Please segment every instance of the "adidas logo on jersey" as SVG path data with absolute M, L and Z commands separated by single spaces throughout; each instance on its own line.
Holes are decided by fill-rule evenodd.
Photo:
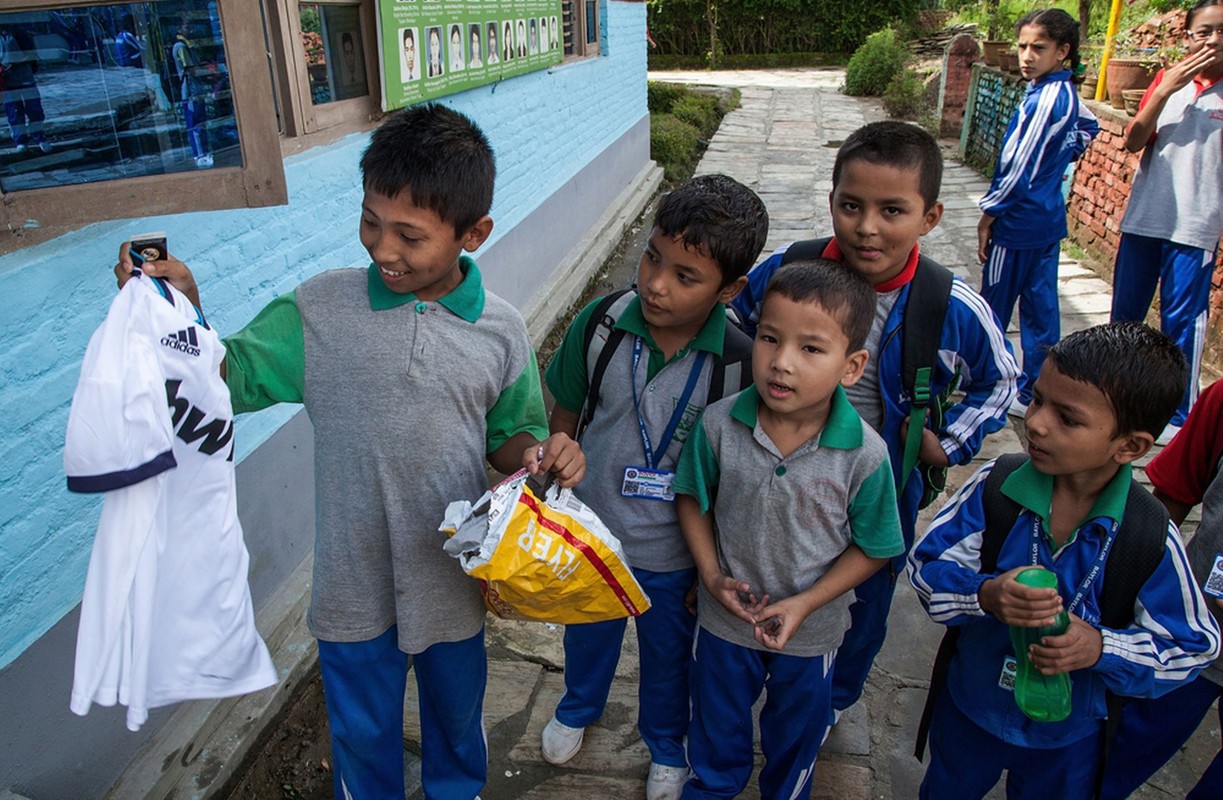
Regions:
M 199 356 L 201 352 L 195 329 L 193 327 L 173 333 L 167 335 L 161 339 L 161 343 L 165 346 L 179 351 L 192 356 Z

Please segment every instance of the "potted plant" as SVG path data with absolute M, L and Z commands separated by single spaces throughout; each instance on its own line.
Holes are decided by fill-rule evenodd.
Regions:
M 1084 99 L 1091 100 L 1095 99 L 1099 76 L 1099 67 L 1101 55 L 1101 46 L 1092 44 L 1087 44 L 1080 49 L 1082 65 L 1084 69 L 1082 81 L 1079 85 L 1080 96 Z
M 1002 56 L 1005 51 L 1012 47 L 1012 42 L 1008 39 L 1003 38 L 1008 30 L 1006 14 L 1001 7 L 1001 0 L 982 0 L 980 10 L 983 15 L 986 32 L 986 39 L 982 42 L 983 52 L 983 59 L 988 66 L 1002 67 Z
M 1134 48 L 1126 35 L 1118 36 L 1114 54 L 1107 64 L 1106 75 L 1106 83 L 1110 101 L 1114 108 L 1124 109 L 1123 91 L 1148 88 L 1159 65 L 1154 51 Z

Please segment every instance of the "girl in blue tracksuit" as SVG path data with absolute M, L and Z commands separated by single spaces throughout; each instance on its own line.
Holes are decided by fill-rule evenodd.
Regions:
M 1044 360 L 1045 350 L 1060 339 L 1060 318 L 1057 291 L 1057 269 L 1060 241 L 1067 233 L 1063 177 L 1069 163 L 1081 155 L 1100 129 L 1095 116 L 1079 102 L 1072 74 L 1079 69 L 1079 22 L 1062 10 L 1053 9 L 1028 13 L 1017 25 L 1021 73 L 1031 82 L 1022 103 L 1009 124 L 988 193 L 980 201 L 982 216 L 978 226 L 978 256 L 984 266 L 981 294 L 996 313 L 1004 330 L 1009 324 L 1017 299 L 1020 306 L 1020 326 L 1023 361 L 1018 396 L 1012 410 L 1020 417 L 1030 401 L 1033 384 Z

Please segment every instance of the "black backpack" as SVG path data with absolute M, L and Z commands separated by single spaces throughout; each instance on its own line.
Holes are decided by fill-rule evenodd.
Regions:
M 918 458 L 922 431 L 929 415 L 932 429 L 937 432 L 942 429 L 944 412 L 950 405 L 950 397 L 959 383 L 958 377 L 937 397 L 931 396 L 930 387 L 952 289 L 953 275 L 949 270 L 926 256 L 920 256 L 906 302 L 902 337 L 902 384 L 910 394 L 909 432 L 904 446 L 898 494 L 902 491 L 915 465 L 919 468 L 924 491 L 918 508 L 925 508 L 944 491 L 947 469 L 919 463 Z M 781 265 L 802 260 L 819 259 L 831 241 L 831 236 L 819 239 L 795 242 L 783 253 Z
M 625 330 L 615 328 L 615 323 L 637 294 L 632 288 L 611 293 L 600 300 L 588 321 L 584 333 L 584 341 L 588 374 L 587 392 L 579 418 L 576 438 L 580 436 L 592 418 L 597 405 L 603 376 L 615 351 L 625 335 Z M 752 340 L 733 323 L 733 313 L 727 310 L 727 324 L 725 329 L 722 358 L 713 362 L 706 405 L 736 393 L 752 384 L 751 364 Z
M 1136 481 L 1131 480 L 1123 517 L 1115 541 L 1105 564 L 1106 578 L 1101 590 L 1101 626 L 1113 628 L 1127 628 L 1134 621 L 1134 608 L 1139 591 L 1162 561 L 1170 517 L 1166 508 Z M 1001 492 L 1002 483 L 1012 472 L 1028 460 L 1023 453 L 1011 453 L 999 457 L 985 481 L 983 496 L 986 523 L 982 538 L 979 570 L 981 574 L 992 573 L 997 567 L 998 556 L 1020 513 L 1020 505 Z M 940 645 L 932 669 L 930 685 L 918 730 L 914 755 L 920 761 L 923 757 L 935 706 L 946 686 L 949 667 L 957 649 L 960 626 L 948 626 Z M 1108 713 L 1097 778 L 1098 790 L 1109 745 L 1119 724 L 1124 698 L 1108 691 L 1106 698 Z

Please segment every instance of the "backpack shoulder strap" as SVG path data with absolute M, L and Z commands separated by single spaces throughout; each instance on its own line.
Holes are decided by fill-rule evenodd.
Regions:
M 731 317 L 733 313 L 727 305 L 727 322 L 724 335 L 722 358 L 714 361 L 711 372 L 706 405 L 711 404 L 722 398 L 738 393 L 752 383 L 751 361 L 752 339 L 734 324 Z
M 985 481 L 983 496 L 985 522 L 980 555 L 981 564 L 980 573 L 992 572 L 996 569 L 998 557 L 1005 539 L 1012 529 L 1021 510 L 1019 504 L 1001 492 L 1001 488 L 1006 478 L 1020 466 L 1028 461 L 1027 456 L 1021 453 L 1009 453 L 998 457 Z
M 902 384 L 909 392 L 911 400 L 908 431 L 903 450 L 900 487 L 902 491 L 917 463 L 922 433 L 932 399 L 930 388 L 953 284 L 953 275 L 948 269 L 922 255 L 910 284 L 905 309 L 902 337 Z
M 1107 627 L 1124 628 L 1132 623 L 1137 595 L 1162 561 L 1170 516 L 1165 506 L 1136 481 L 1131 480 L 1124 513 L 1113 548 L 1108 557 L 1106 568 L 1107 579 L 1101 589 L 1101 624 Z
M 580 436 L 592 418 L 598 402 L 602 379 L 609 363 L 625 332 L 614 327 L 617 320 L 636 296 L 635 290 L 625 289 L 609 294 L 599 301 L 587 322 L 584 334 L 585 360 L 587 372 L 587 391 L 579 417 L 576 439 Z
M 797 261 L 821 258 L 825 249 L 831 241 L 833 237 L 824 237 L 816 239 L 796 241 L 790 245 L 782 255 L 781 266 Z
M 1019 505 L 1001 493 L 1001 487 L 1007 476 L 1028 459 L 1024 454 L 1011 453 L 999 456 L 985 482 L 983 493 L 985 524 L 981 548 L 981 573 L 992 572 L 996 569 L 998 554 L 1019 513 Z M 923 758 L 935 706 L 946 685 L 950 664 L 956 652 L 960 630 L 959 626 L 949 626 L 940 644 L 931 673 L 930 686 L 919 724 L 914 755 L 919 761 Z

